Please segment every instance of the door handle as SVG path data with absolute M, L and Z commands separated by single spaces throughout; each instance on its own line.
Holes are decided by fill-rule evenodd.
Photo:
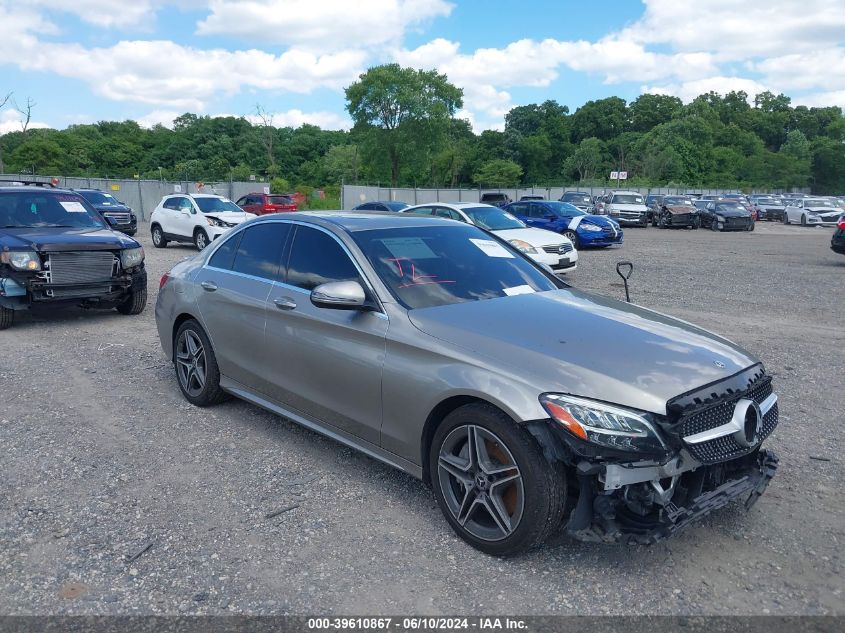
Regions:
M 295 309 L 297 304 L 292 298 L 288 297 L 279 297 L 272 300 L 276 307 L 282 310 L 291 310 Z
M 212 292 L 217 291 L 218 287 L 214 282 L 208 281 L 204 281 L 200 284 L 203 289 L 207 291 Z

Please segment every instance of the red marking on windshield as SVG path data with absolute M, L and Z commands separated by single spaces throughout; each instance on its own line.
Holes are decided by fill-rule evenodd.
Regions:
M 443 284 L 453 284 L 457 282 L 453 280 L 438 280 L 436 275 L 427 275 L 419 274 L 413 261 L 407 257 L 400 257 L 398 258 L 390 258 L 386 261 L 394 262 L 397 267 L 397 273 L 400 279 L 407 279 L 406 274 L 407 268 L 402 266 L 403 261 L 410 263 L 410 281 L 399 286 L 400 289 L 418 285 Z

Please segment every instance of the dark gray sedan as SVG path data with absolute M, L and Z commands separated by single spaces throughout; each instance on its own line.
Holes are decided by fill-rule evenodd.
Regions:
M 587 541 L 655 542 L 741 496 L 750 508 L 774 474 L 778 458 L 760 445 L 778 423 L 777 397 L 761 362 L 733 343 L 689 324 L 649 310 L 572 289 L 505 242 L 475 226 L 405 214 L 329 213 L 270 215 L 243 224 L 195 256 L 178 264 L 163 278 L 155 313 L 164 353 L 174 362 L 179 388 L 190 403 L 206 407 L 233 395 L 286 417 L 429 482 L 448 521 L 460 537 L 484 552 L 504 556 L 538 544 L 557 529 Z

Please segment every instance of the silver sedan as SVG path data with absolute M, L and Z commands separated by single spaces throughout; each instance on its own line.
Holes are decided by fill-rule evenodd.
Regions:
M 445 517 L 459 536 L 483 552 L 505 556 L 537 544 L 557 529 L 584 540 L 654 543 L 740 496 L 753 504 L 774 474 L 778 458 L 760 445 L 778 423 L 777 397 L 761 362 L 734 344 L 687 323 L 636 306 L 574 290 L 505 241 L 474 226 L 412 215 L 328 212 L 265 216 L 243 224 L 198 254 L 176 265 L 162 280 L 155 316 L 164 353 L 174 364 L 178 385 L 188 402 L 207 407 L 233 395 L 284 416 L 429 482 Z

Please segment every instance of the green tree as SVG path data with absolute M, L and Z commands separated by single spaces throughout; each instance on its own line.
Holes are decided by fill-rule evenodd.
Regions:
M 655 94 L 643 94 L 631 103 L 628 108 L 630 120 L 630 129 L 635 132 L 646 132 L 658 125 L 669 122 L 681 111 L 683 104 L 679 98 L 667 95 Z
M 611 97 L 604 99 L 587 102 L 574 113 L 571 118 L 571 131 L 573 143 L 579 143 L 585 139 L 594 137 L 606 141 L 620 134 L 627 129 L 627 117 L 626 102 L 618 97 Z
M 403 156 L 415 151 L 426 150 L 444 133 L 452 116 L 463 105 L 462 90 L 449 83 L 446 77 L 436 72 L 403 68 L 396 64 L 388 64 L 371 68 L 360 76 L 358 80 L 346 89 L 347 109 L 355 124 L 356 131 L 376 138 L 375 144 L 387 155 L 390 163 L 392 185 L 398 187 Z
M 595 177 L 602 165 L 603 161 L 604 146 L 600 140 L 596 138 L 587 138 L 581 142 L 577 149 L 566 161 L 565 166 L 565 171 L 569 173 L 577 173 L 579 181 L 589 180 Z
M 481 186 L 500 187 L 512 187 L 518 185 L 523 173 L 522 169 L 518 164 L 513 161 L 501 159 L 495 159 L 486 162 L 475 172 L 473 178 L 476 183 Z

